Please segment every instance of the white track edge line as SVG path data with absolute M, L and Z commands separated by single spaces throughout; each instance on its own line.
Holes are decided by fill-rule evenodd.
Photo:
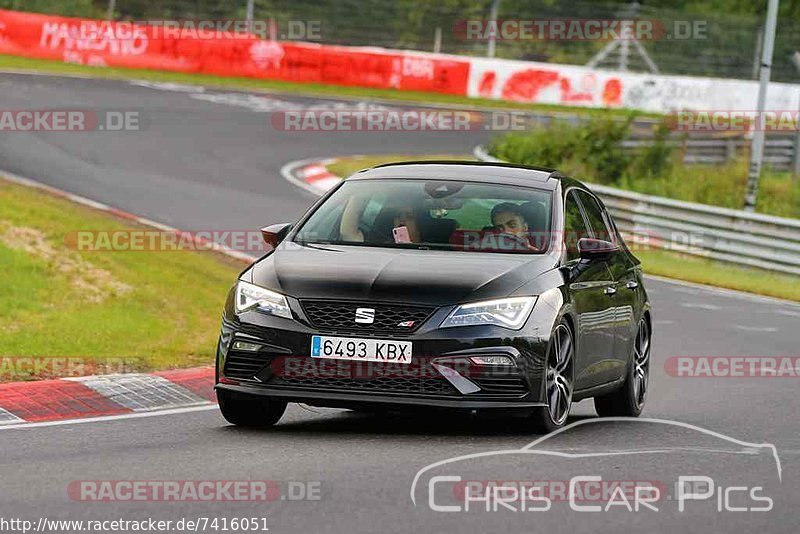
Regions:
M 208 403 L 196 406 L 141 412 L 135 412 L 124 414 L 105 416 L 91 417 L 76 419 L 68 419 L 53 421 L 33 422 L 13 424 L 13 423 L 0 426 L 0 432 L 11 430 L 18 430 L 38 428 L 58 426 L 64 426 L 100 422 L 106 422 L 130 419 L 146 418 L 150 417 L 180 414 L 207 411 L 217 408 L 217 404 L 209 402 Z
M 324 167 L 336 161 L 336 158 L 309 158 L 288 162 L 281 167 L 280 172 L 283 178 L 292 184 L 319 197 L 324 193 L 309 183 L 295 176 L 295 171 L 299 168 L 316 163 Z

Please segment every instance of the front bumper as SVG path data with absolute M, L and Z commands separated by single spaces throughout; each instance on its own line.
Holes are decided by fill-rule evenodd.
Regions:
M 547 340 L 539 335 L 540 330 L 550 330 L 533 325 L 516 332 L 490 326 L 441 329 L 429 327 L 403 337 L 375 335 L 377 339 L 400 339 L 413 342 L 412 362 L 408 366 L 311 358 L 309 354 L 312 335 L 332 335 L 344 337 L 366 337 L 355 333 L 321 331 L 297 321 L 270 316 L 255 312 L 248 312 L 239 317 L 229 314 L 224 317 L 217 355 L 217 389 L 243 394 L 261 395 L 319 406 L 354 408 L 367 406 L 428 407 L 460 409 L 515 408 L 532 408 L 546 405 L 541 397 L 542 369 Z M 514 366 L 496 366 L 476 365 L 468 357 L 479 355 L 503 355 L 512 359 Z M 233 348 L 236 341 L 246 341 L 260 346 L 259 350 L 244 352 Z
M 272 398 L 279 398 L 288 402 L 294 402 L 323 407 L 342 408 L 390 407 L 458 409 L 459 410 L 490 409 L 500 410 L 545 407 L 547 403 L 527 400 L 474 400 L 466 398 L 457 398 L 427 397 L 419 395 L 403 395 L 388 393 L 364 393 L 349 391 L 302 389 L 276 387 L 239 383 L 241 384 L 217 384 L 215 389 L 250 395 L 266 396 Z

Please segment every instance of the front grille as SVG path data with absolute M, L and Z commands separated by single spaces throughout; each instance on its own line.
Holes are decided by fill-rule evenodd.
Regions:
M 390 334 L 399 335 L 406 334 L 416 331 L 430 316 L 435 309 L 430 307 L 375 303 L 314 300 L 301 300 L 302 307 L 312 326 L 321 329 L 353 333 L 374 334 Z M 373 324 L 361 324 L 355 322 L 355 313 L 358 308 L 371 308 L 375 310 L 375 318 Z M 399 326 L 413 320 L 413 326 Z
M 269 380 L 270 385 L 281 385 L 315 389 L 334 389 L 338 390 L 400 393 L 432 395 L 454 395 L 458 393 L 451 384 L 426 362 L 408 365 L 387 364 L 376 362 L 352 362 L 340 360 L 316 361 L 303 365 L 301 360 L 280 362 L 276 360 L 271 367 L 274 374 Z

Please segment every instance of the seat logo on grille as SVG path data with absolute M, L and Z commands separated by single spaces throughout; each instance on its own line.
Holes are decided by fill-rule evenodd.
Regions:
M 375 319 L 375 309 L 369 308 L 357 308 L 355 312 L 355 322 L 361 324 L 373 324 Z

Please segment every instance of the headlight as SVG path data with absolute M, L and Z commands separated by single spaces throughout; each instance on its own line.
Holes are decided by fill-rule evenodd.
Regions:
M 235 304 L 236 312 L 240 313 L 254 309 L 277 316 L 292 319 L 292 314 L 285 296 L 250 283 L 239 280 L 236 287 Z
M 519 331 L 527 319 L 536 301 L 536 297 L 518 297 L 466 304 L 458 306 L 441 324 L 442 328 L 462 326 L 483 325 L 494 325 Z

